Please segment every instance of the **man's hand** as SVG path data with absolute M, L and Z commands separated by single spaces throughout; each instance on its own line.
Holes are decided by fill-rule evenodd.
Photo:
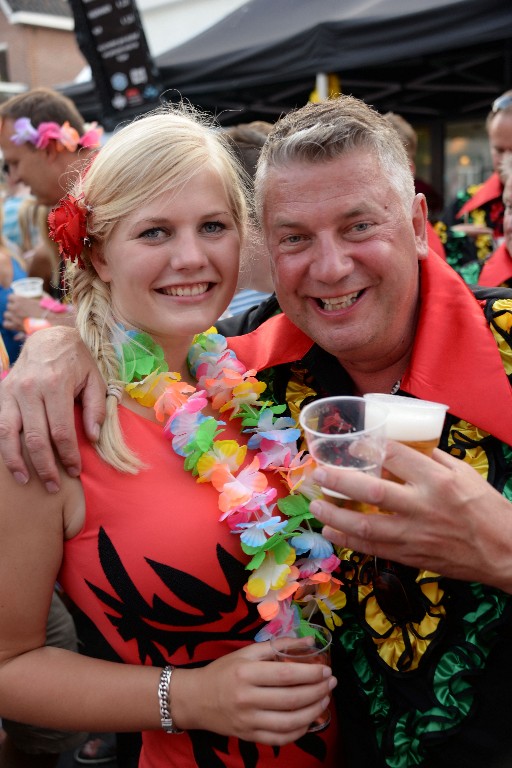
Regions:
M 18 360 L 0 386 L 0 455 L 18 483 L 27 483 L 29 475 L 27 466 L 22 456 L 20 432 L 24 432 L 24 442 L 34 468 L 49 492 L 57 492 L 59 488 L 59 477 L 54 454 L 54 447 L 62 464 L 71 476 L 77 476 L 82 469 L 74 423 L 74 399 L 80 397 L 82 401 L 84 430 L 92 442 L 98 440 L 100 427 L 105 417 L 105 386 L 95 362 L 80 339 L 76 330 L 61 326 L 39 331 L 27 339 Z
M 404 484 L 366 475 L 358 471 L 344 472 L 322 468 L 315 471 L 316 482 L 348 497 L 375 505 L 389 514 L 363 514 L 335 506 L 324 500 L 311 502 L 311 512 L 325 524 L 324 536 L 339 546 L 401 563 L 457 579 L 485 583 L 512 593 L 512 505 L 468 464 L 436 449 L 432 459 L 398 443 L 389 442 L 384 468 L 403 480 Z

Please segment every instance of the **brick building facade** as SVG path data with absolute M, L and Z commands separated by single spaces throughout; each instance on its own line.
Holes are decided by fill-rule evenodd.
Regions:
M 74 25 L 71 10 L 67 0 L 0 0 L 0 98 L 8 98 L 12 93 L 40 86 L 53 87 L 59 84 L 72 81 L 87 64 L 78 47 L 74 33 Z

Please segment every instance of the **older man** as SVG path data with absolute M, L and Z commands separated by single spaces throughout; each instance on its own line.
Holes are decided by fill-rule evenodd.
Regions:
M 504 210 L 503 219 L 503 241 L 484 263 L 478 281 L 479 285 L 512 287 L 512 152 L 505 155 L 501 164 L 501 175 L 504 181 L 504 188 L 502 197 Z
M 511 350 L 512 294 L 507 291 L 488 292 L 476 298 L 447 264 L 427 248 L 425 198 L 415 193 L 408 160 L 398 135 L 383 117 L 355 98 L 343 98 L 302 108 L 280 120 L 270 134 L 259 161 L 256 179 L 256 201 L 270 253 L 277 297 L 243 317 L 227 320 L 222 330 L 234 336 L 228 344 L 267 382 L 270 395 L 296 415 L 305 401 L 323 395 L 393 392 L 450 404 L 440 445 L 432 460 L 400 445 L 391 444 L 386 464 L 405 484 L 357 476 L 341 480 L 329 473 L 320 480 L 347 495 L 367 497 L 395 514 L 364 516 L 317 500 L 312 506 L 340 547 L 340 573 L 346 597 L 335 655 L 340 680 L 338 700 L 346 752 L 344 766 L 444 767 L 510 765 L 512 746 L 508 730 L 512 706 L 509 693 L 512 682 L 512 508 L 509 502 L 512 467 L 512 391 L 507 374 Z M 87 433 L 95 440 L 104 411 L 104 385 L 71 329 L 41 332 L 37 352 L 31 344 L 3 385 L 0 418 L 3 456 L 20 483 L 29 477 L 18 446 L 18 433 L 25 423 L 25 439 L 35 466 L 50 491 L 58 492 L 58 477 L 47 437 L 50 432 L 65 466 L 74 475 L 81 469 L 73 431 L 72 401 L 82 390 Z M 238 345 L 236 334 L 252 333 L 252 344 Z
M 494 100 L 486 120 L 486 125 L 493 172 L 482 184 L 473 185 L 459 192 L 443 215 L 443 222 L 436 223 L 436 228 L 445 247 L 448 263 L 456 269 L 468 284 L 476 284 L 483 263 L 495 247 L 501 243 L 503 236 L 503 205 L 502 200 L 504 181 L 501 169 L 501 163 L 505 154 L 512 151 L 512 90 L 508 90 Z

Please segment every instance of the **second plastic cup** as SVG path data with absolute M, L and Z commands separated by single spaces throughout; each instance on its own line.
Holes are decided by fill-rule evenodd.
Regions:
M 440 403 L 395 395 L 376 393 L 370 393 L 363 396 L 370 402 L 383 404 L 388 410 L 388 415 L 386 423 L 386 432 L 387 438 L 403 443 L 427 455 L 431 456 L 434 449 L 438 445 L 442 432 L 448 406 Z
M 271 646 L 277 661 L 291 663 L 323 664 L 327 666 L 331 666 L 330 650 L 332 642 L 332 636 L 329 630 L 323 626 L 311 624 L 312 640 L 303 639 L 299 640 L 296 636 L 278 636 L 271 638 Z M 308 729 L 309 733 L 323 730 L 329 725 L 331 718 L 330 710 L 328 706 L 315 720 Z
M 440 403 L 395 395 L 376 393 L 368 393 L 363 397 L 370 402 L 383 404 L 388 410 L 388 417 L 386 423 L 386 434 L 388 438 L 404 444 L 430 457 L 438 444 L 442 433 L 446 413 L 449 406 Z M 386 477 L 400 483 L 404 481 L 386 471 Z

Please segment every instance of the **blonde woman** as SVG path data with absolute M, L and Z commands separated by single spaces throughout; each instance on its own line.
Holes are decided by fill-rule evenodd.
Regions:
M 209 333 L 190 349 L 195 335 L 209 328 L 225 310 L 236 287 L 240 246 L 247 222 L 246 201 L 238 167 L 218 134 L 182 108 L 147 116 L 120 130 L 110 139 L 50 217 L 52 235 L 70 263 L 69 276 L 79 331 L 108 384 L 107 419 L 96 451 L 81 432 L 83 468 L 80 478 L 70 478 L 63 470 L 61 493 L 50 495 L 34 474 L 22 489 L 3 466 L 0 470 L 0 494 L 11 501 L 0 510 L 2 538 L 0 621 L 0 715 L 41 726 L 96 731 L 144 731 L 140 764 L 143 768 L 209 766 L 338 766 L 335 715 L 327 731 L 307 734 L 309 724 L 323 711 L 335 682 L 329 668 L 318 665 L 276 663 L 268 642 L 252 642 L 264 629 L 260 602 L 248 580 L 251 555 L 241 548 L 241 536 L 255 513 L 260 523 L 280 531 L 285 524 L 265 513 L 285 491 L 278 475 L 269 472 L 265 481 L 238 419 L 228 420 L 218 389 L 208 399 L 199 387 L 210 386 L 205 370 L 221 370 L 219 383 L 232 375 L 253 393 L 263 389 L 228 352 L 218 352 L 219 337 Z M 99 661 L 43 645 L 46 615 L 56 578 L 104 636 L 121 663 Z M 294 619 L 296 608 L 280 594 L 289 619 Z M 210 449 L 189 447 L 210 440 Z M 243 394 L 232 398 L 243 411 Z M 275 567 L 290 572 L 292 565 L 274 563 Z M 169 420 L 162 435 L 163 414 Z

